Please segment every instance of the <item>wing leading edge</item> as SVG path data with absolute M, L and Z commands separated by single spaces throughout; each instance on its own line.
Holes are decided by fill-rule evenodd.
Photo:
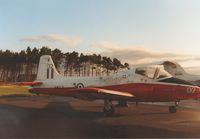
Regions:
M 79 88 L 81 89 L 76 89 L 77 94 L 76 92 L 75 94 L 77 95 L 74 95 L 81 98 L 90 99 L 117 99 L 115 100 L 120 99 L 127 99 L 136 97 L 132 94 L 127 92 L 123 92 L 111 90 L 104 89 L 98 88 Z

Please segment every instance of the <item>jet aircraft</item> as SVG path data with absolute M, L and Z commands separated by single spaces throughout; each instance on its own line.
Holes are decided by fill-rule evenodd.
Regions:
M 56 68 L 50 55 L 43 55 L 40 59 L 37 76 L 36 80 L 32 82 L 21 82 L 20 85 L 30 85 L 29 92 L 37 94 L 42 94 L 59 96 L 72 97 L 79 99 L 94 100 L 100 99 L 104 100 L 103 112 L 107 115 L 114 113 L 114 108 L 113 101 L 117 101 L 122 102 L 121 104 L 128 102 L 136 102 L 137 105 L 140 102 L 175 102 L 173 106 L 169 106 L 169 113 L 175 113 L 177 109 L 178 103 L 180 100 L 189 99 L 195 99 L 200 97 L 200 87 L 194 85 L 189 82 L 179 79 L 172 77 L 169 73 L 164 70 L 163 66 L 156 66 L 138 67 L 126 71 L 122 71 L 105 76 L 89 77 L 66 77 L 59 74 Z

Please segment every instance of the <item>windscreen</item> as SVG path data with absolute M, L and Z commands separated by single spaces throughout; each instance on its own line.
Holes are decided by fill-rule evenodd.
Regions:
M 156 68 L 152 67 L 139 67 L 141 68 L 136 68 L 136 69 L 135 73 L 140 75 L 145 76 L 149 78 L 153 79 L 155 74 Z
M 168 77 L 172 77 L 171 76 L 168 72 L 163 69 L 165 68 L 159 68 L 158 71 L 156 78 L 156 79 L 160 79 Z

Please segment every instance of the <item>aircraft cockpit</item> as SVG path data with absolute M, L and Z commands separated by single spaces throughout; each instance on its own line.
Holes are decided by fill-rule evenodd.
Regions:
M 161 66 L 155 66 L 141 67 L 137 67 L 135 70 L 135 74 L 136 76 L 135 81 L 144 82 L 158 82 L 173 83 L 180 84 L 191 85 L 195 85 L 192 83 L 187 81 L 172 77 L 172 75 L 168 73 L 168 72 L 164 70 L 164 67 L 160 65 Z
M 149 66 L 151 67 L 140 67 L 136 68 L 135 73 L 142 76 L 152 80 L 159 80 L 161 79 L 168 78 L 172 77 L 169 73 L 165 71 L 163 67 L 153 66 Z

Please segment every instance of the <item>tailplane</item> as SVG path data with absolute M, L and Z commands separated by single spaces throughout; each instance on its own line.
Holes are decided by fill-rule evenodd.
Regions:
M 43 81 L 41 80 L 53 79 L 57 79 L 63 76 L 61 75 L 60 75 L 56 69 L 56 68 L 50 55 L 44 55 L 40 57 L 39 65 L 38 69 L 37 78 L 36 80 Z

